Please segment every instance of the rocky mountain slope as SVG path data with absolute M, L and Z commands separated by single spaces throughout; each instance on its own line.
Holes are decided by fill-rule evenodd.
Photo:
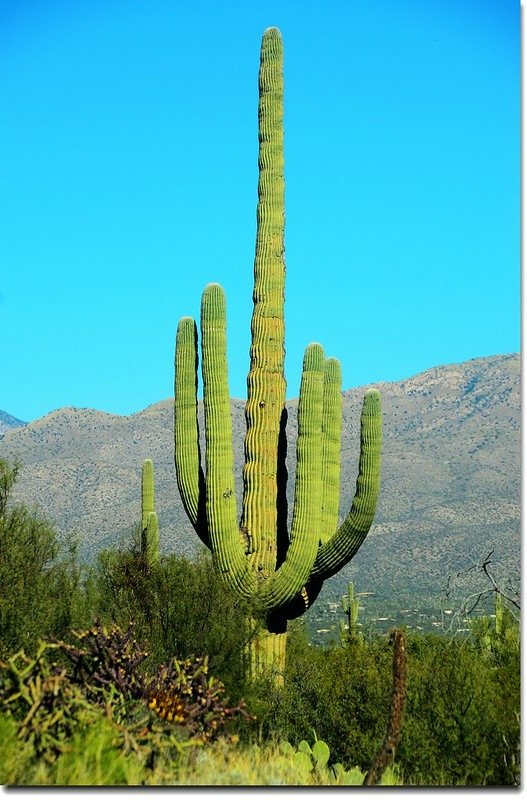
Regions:
M 437 367 L 403 381 L 377 384 L 382 396 L 384 419 L 382 487 L 377 517 L 368 538 L 351 564 L 329 582 L 323 595 L 337 597 L 351 577 L 359 589 L 410 602 L 426 596 L 436 596 L 446 587 L 448 576 L 474 563 L 494 550 L 492 561 L 499 578 L 518 580 L 520 567 L 520 364 L 519 354 L 474 359 L 464 363 Z M 172 401 L 167 399 L 131 416 L 118 416 L 88 409 L 63 408 L 29 424 L 7 430 L 0 441 L 0 458 L 18 458 L 23 465 L 15 498 L 37 508 L 54 521 L 61 532 L 72 531 L 79 535 L 83 557 L 92 558 L 100 549 L 128 536 L 140 517 L 140 474 L 143 458 L 153 458 L 156 478 L 156 500 L 163 549 L 192 555 L 200 546 L 181 508 L 173 466 Z M 354 492 L 358 455 L 359 416 L 363 387 L 344 393 L 343 465 L 341 514 L 348 508 Z M 245 425 L 242 401 L 232 400 L 232 406 L 239 499 Z M 288 401 L 288 498 L 292 507 L 297 401 Z M 473 571 L 474 585 L 486 586 L 484 578 Z
M 14 428 L 20 427 L 25 425 L 26 423 L 5 412 L 0 410 L 0 436 L 6 432 Z

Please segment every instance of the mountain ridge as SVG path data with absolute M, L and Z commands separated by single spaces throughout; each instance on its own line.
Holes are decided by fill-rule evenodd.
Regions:
M 0 410 L 0 436 L 5 432 L 14 428 L 21 427 L 27 424 L 27 423 L 23 421 L 4 411 Z
M 517 353 L 434 367 L 402 381 L 370 383 L 382 392 L 384 422 L 381 494 L 374 526 L 359 552 L 349 565 L 330 581 L 325 593 L 340 594 L 350 578 L 359 589 L 408 597 L 437 592 L 446 585 L 448 575 L 494 549 L 497 567 L 503 576 L 519 576 L 520 476 L 520 359 Z M 140 467 L 145 457 L 153 458 L 156 475 L 156 502 L 164 550 L 193 555 L 200 547 L 180 504 L 173 463 L 173 400 L 168 398 L 130 415 L 117 415 L 90 409 L 60 408 L 31 423 L 6 431 L 0 441 L 0 458 L 17 458 L 23 463 L 14 499 L 37 507 L 54 522 L 62 535 L 71 530 L 79 534 L 81 555 L 90 560 L 103 547 L 114 543 L 140 519 Z M 364 386 L 343 391 L 343 414 L 341 515 L 347 513 L 354 491 L 357 470 L 360 409 Z M 231 400 L 238 503 L 241 499 L 245 400 Z M 294 484 L 297 399 L 288 400 L 288 496 L 290 514 Z M 200 429 L 203 433 L 203 408 L 199 402 Z

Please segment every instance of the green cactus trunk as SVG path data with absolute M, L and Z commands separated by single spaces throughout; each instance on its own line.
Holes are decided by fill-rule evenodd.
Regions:
M 348 622 L 346 626 L 342 621 L 340 627 L 340 631 L 342 644 L 346 644 L 351 639 L 357 639 L 358 633 L 359 599 L 355 597 L 353 584 L 350 580 L 348 584 L 348 593 L 342 596 L 342 607 L 347 616 Z
M 141 533 L 141 552 L 146 561 L 150 566 L 159 560 L 159 535 L 157 515 L 155 511 L 154 478 L 153 462 L 148 458 L 143 462 L 142 469 L 142 510 Z
M 366 392 L 361 419 L 361 450 L 356 492 L 349 514 L 339 528 L 340 456 L 342 421 L 341 369 L 337 359 L 326 359 L 320 344 L 310 344 L 305 351 L 298 409 L 297 465 L 291 532 L 287 532 L 287 516 L 285 454 L 287 413 L 285 409 L 284 342 L 284 194 L 282 38 L 276 27 L 267 29 L 262 40 L 259 77 L 259 177 L 251 339 L 241 517 L 237 511 L 226 351 L 226 306 L 223 288 L 211 283 L 204 289 L 201 311 L 201 340 L 205 427 L 205 471 L 201 465 L 197 408 L 197 326 L 188 316 L 180 321 L 176 341 L 175 372 L 175 462 L 178 484 L 184 508 L 199 537 L 212 550 L 214 563 L 228 585 L 241 596 L 251 599 L 257 632 L 247 649 L 248 670 L 254 678 L 270 671 L 279 685 L 283 679 L 287 621 L 302 614 L 315 600 L 325 579 L 339 571 L 357 552 L 373 521 L 380 483 L 381 414 L 379 393 L 374 389 Z

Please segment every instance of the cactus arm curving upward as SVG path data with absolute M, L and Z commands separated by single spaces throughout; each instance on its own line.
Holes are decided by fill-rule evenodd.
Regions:
M 320 578 L 324 580 L 337 573 L 355 554 L 364 540 L 372 524 L 380 488 L 380 469 L 382 434 L 382 425 L 380 395 L 377 390 L 373 389 L 365 393 L 361 418 L 361 440 L 358 476 L 355 495 L 348 515 L 334 536 L 320 547 L 310 577 L 312 579 Z
M 284 231 L 283 84 L 282 66 L 283 50 L 280 32 L 275 27 L 265 31 L 262 41 L 259 75 L 259 167 L 256 244 L 254 266 L 253 312 L 251 326 L 250 370 L 247 378 L 248 396 L 245 410 L 247 426 L 245 442 L 244 488 L 241 527 L 248 537 L 250 558 L 254 569 L 267 575 L 275 570 L 277 553 L 275 535 L 277 524 L 277 455 L 281 416 L 285 401 L 286 384 L 284 373 L 284 290 L 285 284 Z
M 320 475 L 322 444 L 322 411 L 324 354 L 320 344 L 311 344 L 305 349 L 298 413 L 297 467 L 290 545 L 284 562 L 262 586 L 258 596 L 267 609 L 277 609 L 289 602 L 301 591 L 308 578 L 318 550 L 321 504 L 321 484 Z
M 202 370 L 205 420 L 206 460 L 205 480 L 206 484 L 206 512 L 212 551 L 219 571 L 240 594 L 247 596 L 254 594 L 256 587 L 256 578 L 246 557 L 238 525 L 234 477 L 234 462 L 232 438 L 232 425 L 227 367 L 226 340 L 226 311 L 224 290 L 217 284 L 208 284 L 203 293 L 201 311 L 202 349 Z
M 205 480 L 201 463 L 197 409 L 197 367 L 198 363 L 197 344 L 197 331 L 195 321 L 188 316 L 179 321 L 176 339 L 175 368 L 174 432 L 176 476 L 182 502 L 187 515 L 200 539 L 206 546 L 210 547 L 210 543 L 206 519 L 205 498 Z
M 337 359 L 330 358 L 325 361 L 324 368 L 324 386 L 322 440 L 322 501 L 320 535 L 320 544 L 328 541 L 338 528 L 339 501 L 340 493 L 342 410 L 342 400 L 341 385 L 342 381 L 340 364 Z

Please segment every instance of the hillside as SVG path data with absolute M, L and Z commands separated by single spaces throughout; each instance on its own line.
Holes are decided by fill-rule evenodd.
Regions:
M 448 576 L 494 551 L 493 564 L 500 578 L 519 579 L 520 563 L 520 357 L 516 354 L 470 360 L 464 363 L 437 367 L 402 381 L 376 384 L 382 395 L 384 418 L 383 459 L 381 498 L 374 526 L 356 558 L 326 586 L 323 597 L 338 597 L 351 577 L 359 590 L 374 591 L 379 597 L 410 601 L 437 595 L 446 588 Z M 118 416 L 88 409 L 63 408 L 22 427 L 8 428 L 0 442 L 0 458 L 18 457 L 23 465 L 15 498 L 38 508 L 54 521 L 61 532 L 74 531 L 80 538 L 82 556 L 89 558 L 127 533 L 140 517 L 140 471 L 143 458 L 153 458 L 156 476 L 156 502 L 164 550 L 192 555 L 199 545 L 180 505 L 173 464 L 173 402 L 167 399 L 131 416 Z M 354 491 L 358 453 L 358 427 L 363 387 L 344 392 L 343 470 L 341 514 L 348 508 Z M 240 493 L 244 426 L 243 401 L 232 400 L 238 497 Z M 297 401 L 289 401 L 288 407 L 288 497 L 292 505 Z M 473 574 L 475 585 L 485 586 L 483 577 Z
M 0 436 L 6 432 L 14 428 L 20 427 L 25 425 L 26 423 L 18 419 L 4 411 L 0 411 Z

